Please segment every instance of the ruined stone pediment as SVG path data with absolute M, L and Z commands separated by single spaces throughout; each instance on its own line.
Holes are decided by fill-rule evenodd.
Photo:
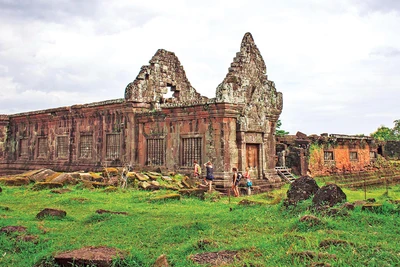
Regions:
M 265 63 L 250 33 L 246 33 L 243 38 L 240 51 L 236 55 L 232 63 L 228 73 L 222 83 L 217 87 L 216 98 L 216 102 L 222 102 L 244 104 L 242 115 L 240 122 L 241 129 L 246 130 L 256 130 L 265 129 L 265 123 L 269 118 L 276 120 L 279 116 L 283 107 L 282 93 L 276 91 L 275 84 L 267 79 Z
M 179 60 L 174 53 L 161 49 L 159 49 L 149 62 L 151 64 L 142 67 L 139 73 L 134 81 L 128 84 L 125 90 L 125 97 L 126 101 L 153 103 L 154 104 L 160 104 L 168 102 L 186 102 L 197 101 L 202 98 L 206 99 L 206 97 L 201 96 L 191 85 L 187 78 L 184 70 Z

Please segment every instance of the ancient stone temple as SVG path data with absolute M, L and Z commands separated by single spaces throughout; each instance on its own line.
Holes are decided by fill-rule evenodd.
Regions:
M 191 172 L 194 159 L 203 164 L 209 160 L 213 162 L 217 185 L 224 187 L 229 186 L 232 168 L 237 166 L 240 171 L 249 166 L 255 179 L 267 179 L 275 176 L 275 135 L 276 123 L 282 110 L 282 94 L 276 91 L 274 82 L 268 80 L 266 73 L 266 65 L 250 33 L 246 33 L 241 44 L 240 51 L 236 54 L 225 78 L 217 87 L 215 98 L 210 99 L 200 95 L 190 83 L 180 62 L 174 53 L 159 49 L 147 65 L 142 67 L 136 79 L 127 85 L 124 98 L 94 103 L 0 116 L 0 165 L 3 170 L 22 170 L 45 167 L 61 171 L 84 170 L 95 170 L 107 166 L 119 166 L 130 164 L 136 167 L 161 167 L 183 172 Z

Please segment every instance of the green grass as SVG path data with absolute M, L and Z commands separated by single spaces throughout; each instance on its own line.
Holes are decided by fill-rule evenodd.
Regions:
M 52 194 L 50 190 L 32 191 L 31 186 L 21 187 L 2 187 L 4 191 L 0 195 L 0 227 L 14 225 L 27 226 L 27 234 L 38 236 L 38 243 L 17 241 L 13 235 L 0 234 L 0 266 L 32 266 L 40 262 L 44 266 L 55 266 L 51 257 L 56 253 L 88 246 L 111 246 L 129 252 L 129 256 L 117 266 L 152 266 L 159 255 L 166 254 L 171 266 L 201 266 L 190 260 L 190 256 L 199 253 L 227 250 L 238 251 L 240 260 L 224 266 L 306 266 L 319 262 L 329 263 L 333 266 L 400 266 L 400 249 L 398 245 L 400 230 L 399 206 L 388 203 L 389 199 L 400 199 L 400 186 L 390 186 L 389 194 L 385 194 L 386 188 L 367 189 L 367 198 L 375 198 L 378 203 L 384 203 L 383 208 L 377 212 L 362 211 L 358 208 L 343 217 L 324 217 L 317 213 L 313 214 L 320 219 L 320 224 L 314 225 L 298 220 L 304 215 L 313 213 L 308 208 L 312 200 L 306 201 L 293 208 L 286 209 L 280 200 L 285 197 L 287 186 L 280 190 L 248 197 L 233 198 L 223 197 L 214 201 L 212 196 L 204 201 L 194 198 L 184 197 L 180 200 L 156 201 L 148 201 L 163 194 L 172 193 L 167 191 L 151 192 L 130 189 L 107 193 L 100 189 L 92 190 L 82 189 L 78 186 L 70 187 L 73 191 L 63 194 Z M 64 219 L 47 218 L 41 221 L 35 218 L 36 214 L 46 207 L 65 210 L 68 214 Z M 349 201 L 364 200 L 364 190 L 344 190 Z M 347 240 L 349 244 L 319 248 L 320 242 L 327 239 Z M 306 251 L 335 255 L 335 259 L 323 256 L 311 259 L 294 255 Z M 265 203 L 265 205 L 243 206 L 236 204 L 244 198 Z M 113 214 L 96 214 L 97 209 L 125 212 L 129 215 Z

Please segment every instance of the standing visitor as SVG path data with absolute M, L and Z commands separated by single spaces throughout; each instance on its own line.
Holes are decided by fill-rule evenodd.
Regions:
M 208 185 L 209 187 L 209 192 L 211 192 L 212 185 L 213 179 L 214 181 L 213 170 L 213 166 L 211 162 L 209 161 L 203 165 L 206 167 L 206 176 L 204 180 L 207 186 Z
M 243 175 L 246 180 L 247 194 L 250 195 L 251 195 L 251 190 L 252 182 L 250 177 L 249 168 L 250 167 L 247 167 L 246 166 L 245 171 Z
M 239 182 L 237 168 L 233 168 L 232 171 L 233 171 L 232 184 L 232 189 L 235 197 L 238 197 L 239 195 L 239 191 L 238 186 Z
M 198 160 L 194 160 L 194 178 L 201 178 L 201 168 L 197 161 Z

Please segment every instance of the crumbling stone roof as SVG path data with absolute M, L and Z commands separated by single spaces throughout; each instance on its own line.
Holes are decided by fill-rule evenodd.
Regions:
M 223 82 L 217 87 L 216 96 L 216 102 L 236 103 L 244 105 L 240 124 L 241 130 L 252 130 L 265 129 L 267 120 L 270 119 L 276 120 L 279 116 L 283 107 L 283 102 L 282 93 L 276 91 L 275 84 L 267 78 L 266 71 L 266 66 L 259 50 L 256 45 L 252 36 L 250 33 L 246 33 L 243 38 L 240 50 L 236 55 Z M 250 125 L 252 128 L 248 128 Z
M 160 104 L 168 101 L 164 97 L 168 92 L 168 90 L 173 91 L 173 96 L 169 101 L 176 102 L 184 102 L 197 101 L 200 99 L 206 99 L 206 97 L 200 95 L 191 85 L 186 76 L 184 69 L 176 55 L 172 52 L 167 51 L 163 49 L 159 49 L 149 62 L 151 64 L 142 67 L 139 73 L 134 81 L 128 84 L 125 90 L 125 99 L 128 101 L 139 102 L 156 103 Z

